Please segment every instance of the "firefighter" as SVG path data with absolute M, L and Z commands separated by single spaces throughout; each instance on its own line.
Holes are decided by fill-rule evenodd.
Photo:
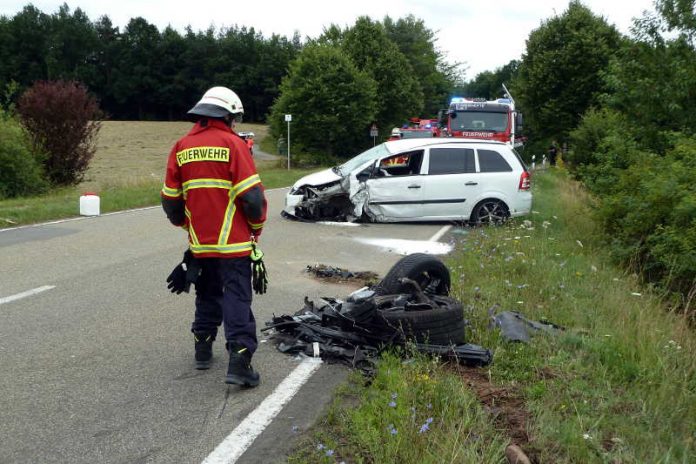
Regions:
M 188 113 L 195 124 L 189 133 L 176 142 L 169 155 L 164 185 L 161 194 L 163 208 L 170 222 L 187 230 L 189 239 L 188 269 L 200 269 L 200 273 L 192 278 L 196 287 L 195 315 L 191 330 L 194 336 L 196 369 L 208 369 L 211 363 L 213 342 L 216 338 L 218 327 L 223 323 L 229 360 L 225 382 L 249 387 L 258 386 L 260 378 L 251 365 L 251 358 L 257 347 L 256 323 L 251 307 L 252 296 L 250 255 L 261 233 L 266 216 L 267 205 L 264 190 L 247 145 L 234 131 L 244 112 L 242 103 L 236 93 L 225 87 L 210 88 Z
M 253 156 L 254 139 L 254 135 L 250 133 L 246 136 L 245 140 L 250 153 Z
M 388 137 L 388 141 L 399 140 L 401 139 L 402 135 L 401 131 L 398 127 L 394 127 L 391 132 L 391 134 L 389 138 Z

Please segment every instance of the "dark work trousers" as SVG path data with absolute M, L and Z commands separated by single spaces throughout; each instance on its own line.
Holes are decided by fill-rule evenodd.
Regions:
M 227 342 L 232 343 L 246 347 L 250 353 L 254 353 L 258 345 L 255 319 L 251 309 L 252 294 L 251 279 L 251 262 L 249 257 L 241 258 L 200 258 L 202 271 L 196 284 L 196 308 L 192 331 L 216 335 L 219 324 L 224 323 L 224 331 Z

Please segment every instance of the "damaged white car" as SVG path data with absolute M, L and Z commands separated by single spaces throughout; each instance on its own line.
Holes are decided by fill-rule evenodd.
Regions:
M 303 220 L 384 222 L 439 221 L 445 220 L 466 221 L 477 223 L 500 223 L 511 217 L 528 214 L 531 210 L 532 198 L 529 172 L 519 156 L 510 146 L 501 142 L 476 141 L 450 138 L 391 140 L 371 148 L 341 165 L 303 177 L 294 184 L 287 195 L 283 215 Z

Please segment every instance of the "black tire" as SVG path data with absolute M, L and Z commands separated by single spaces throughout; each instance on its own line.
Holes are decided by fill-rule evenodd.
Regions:
M 451 283 L 449 270 L 439 258 L 423 253 L 414 253 L 401 258 L 389 271 L 382 280 L 375 288 L 376 294 L 381 295 L 395 294 L 409 292 L 411 289 L 400 282 L 400 279 L 405 277 L 415 281 L 425 293 L 432 295 L 448 295 Z
M 457 344 L 464 343 L 464 332 L 465 324 L 462 305 L 455 299 L 443 296 L 434 296 L 430 298 L 437 306 L 433 308 L 407 310 L 408 306 L 398 306 L 400 295 L 375 296 L 375 304 L 377 308 L 376 324 L 389 327 L 402 331 L 406 339 L 414 339 L 420 343 L 427 343 L 440 345 Z
M 477 225 L 497 225 L 502 224 L 508 220 L 510 216 L 510 212 L 508 206 L 503 201 L 495 199 L 487 199 L 478 203 L 473 210 L 470 217 L 470 223 Z

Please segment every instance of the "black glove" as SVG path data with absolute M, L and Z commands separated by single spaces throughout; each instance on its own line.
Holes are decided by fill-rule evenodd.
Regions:
M 265 294 L 267 290 L 268 280 L 267 272 L 263 260 L 264 253 L 256 246 L 255 241 L 252 244 L 252 252 L 250 256 L 252 264 L 252 286 L 256 294 Z
M 201 272 L 200 264 L 193 256 L 190 250 L 187 250 L 184 254 L 183 260 L 175 267 L 166 280 L 168 284 L 167 288 L 173 293 L 179 294 L 183 292 L 189 293 L 191 283 L 195 283 Z

